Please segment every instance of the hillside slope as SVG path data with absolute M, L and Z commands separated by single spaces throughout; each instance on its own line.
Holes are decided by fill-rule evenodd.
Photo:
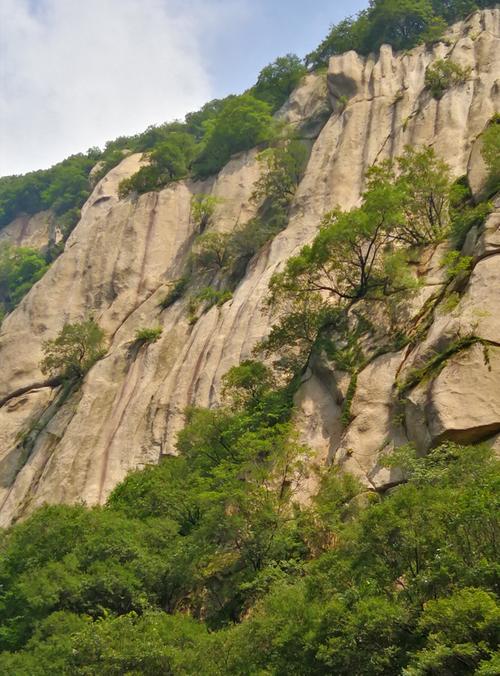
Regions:
M 117 196 L 118 181 L 136 172 L 141 156 L 131 155 L 99 182 L 84 208 L 81 220 L 67 242 L 64 252 L 1 326 L 0 351 L 3 378 L 0 384 L 0 525 L 6 524 L 47 501 L 101 503 L 127 472 L 173 452 L 186 405 L 214 406 L 218 401 L 221 376 L 233 365 L 250 356 L 256 343 L 269 332 L 270 320 L 262 308 L 271 276 L 300 246 L 312 239 L 324 212 L 338 205 L 346 210 L 359 202 L 366 170 L 377 160 L 399 156 L 407 144 L 433 147 L 459 177 L 468 173 L 472 188 L 481 189 L 481 158 L 475 140 L 500 106 L 500 9 L 480 12 L 451 30 L 447 41 L 428 48 L 423 46 L 401 55 L 384 46 L 377 57 L 361 57 L 352 52 L 331 59 L 325 87 L 322 75 L 309 75 L 280 113 L 287 121 L 304 127 L 314 139 L 308 166 L 295 197 L 288 226 L 252 260 L 231 301 L 204 314 L 193 327 L 189 325 L 184 300 L 162 311 L 159 304 L 173 280 L 178 279 L 196 233 L 190 213 L 191 195 L 206 192 L 220 198 L 213 228 L 226 233 L 252 216 L 257 206 L 249 200 L 260 170 L 255 150 L 236 157 L 214 178 L 203 182 L 180 181 L 157 193 L 119 200 Z M 422 451 L 443 438 L 471 441 L 493 438 L 500 432 L 500 324 L 499 212 L 491 214 L 482 232 L 471 232 L 465 245 L 476 266 L 453 314 L 435 310 L 427 333 L 417 346 L 377 357 L 360 374 L 351 409 L 353 420 L 346 430 L 341 423 L 341 407 L 346 394 L 346 378 L 321 359 L 312 365 L 297 396 L 299 422 L 304 436 L 322 458 L 341 462 L 368 484 L 379 488 L 398 480 L 377 466 L 378 455 L 388 446 L 413 440 Z M 38 366 L 43 341 L 54 337 L 65 323 L 92 314 L 108 334 L 109 354 L 89 372 L 81 389 L 56 407 L 57 391 L 46 384 Z M 476 344 L 452 358 L 435 378 L 428 379 L 412 389 L 402 418 L 395 424 L 395 381 L 453 341 L 472 332 L 488 344 L 488 364 L 484 360 L 483 345 Z M 448 90 L 438 101 L 425 88 L 425 70 L 430 63 L 448 55 L 472 72 L 466 83 Z M 444 282 L 439 263 L 443 251 L 428 252 L 420 267 L 426 283 L 409 309 L 415 318 Z M 159 324 L 164 328 L 160 340 L 135 352 L 130 349 L 137 328 Z M 332 113 L 317 136 L 318 123 L 330 105 Z

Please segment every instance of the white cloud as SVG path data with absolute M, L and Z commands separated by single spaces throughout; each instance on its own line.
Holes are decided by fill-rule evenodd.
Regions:
M 182 117 L 186 112 L 197 108 L 211 97 L 210 81 L 200 48 L 204 31 L 216 30 L 227 18 L 228 6 L 218 0 L 75 0 L 0 0 L 0 175 L 21 172 L 50 165 L 70 154 L 105 142 L 120 134 L 136 133 L 151 124 Z M 231 14 L 244 7 L 237 1 L 229 10 Z

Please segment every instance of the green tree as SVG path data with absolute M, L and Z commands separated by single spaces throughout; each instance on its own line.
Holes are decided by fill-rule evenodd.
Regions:
M 368 15 L 367 10 L 359 13 L 356 17 L 350 17 L 333 26 L 327 36 L 314 51 L 308 54 L 305 59 L 306 65 L 315 68 L 327 65 L 328 60 L 331 56 L 341 54 L 351 50 L 362 52 L 368 27 Z
M 270 368 L 261 362 L 254 360 L 246 360 L 237 366 L 233 367 L 227 372 L 223 378 L 223 387 L 222 392 L 224 397 L 238 407 L 247 407 L 258 402 L 262 399 L 263 395 L 272 390 L 276 385 L 275 379 Z
M 397 159 L 397 164 L 399 175 L 396 185 L 401 192 L 400 199 L 403 216 L 397 228 L 397 238 L 405 244 L 412 246 L 420 246 L 439 242 L 448 234 L 451 222 L 450 207 L 450 201 L 453 187 L 449 165 L 437 157 L 432 148 L 419 149 L 407 147 L 404 154 Z
M 434 35 L 438 35 L 445 27 L 446 23 L 435 16 L 430 0 L 372 0 L 369 12 L 369 18 L 370 26 L 366 37 L 365 50 L 369 51 L 376 50 L 384 43 L 390 44 L 396 49 L 407 49 L 412 47 L 424 40 L 424 35 L 430 32 Z
M 478 8 L 487 6 L 488 2 L 476 2 L 473 0 L 432 0 L 432 5 L 435 13 L 444 19 L 447 23 L 451 23 L 467 16 Z
M 200 236 L 195 240 L 192 251 L 190 260 L 190 264 L 194 272 L 198 274 L 211 273 L 212 274 L 223 271 L 227 268 L 230 262 L 230 252 L 229 245 L 230 237 L 229 233 L 209 232 Z
M 0 244 L 0 307 L 4 312 L 9 312 L 15 307 L 31 288 L 47 271 L 48 266 L 43 256 L 36 250 L 24 247 L 17 247 L 7 244 Z
M 498 644 L 500 633 L 500 608 L 497 596 L 482 589 L 467 588 L 456 591 L 450 597 L 427 601 L 418 623 L 418 631 L 426 637 L 425 646 L 414 655 L 409 666 L 404 673 L 408 676 L 418 676 L 436 673 L 453 676 L 475 673 L 480 662 L 485 669 Z
M 220 170 L 233 154 L 249 149 L 268 141 L 273 137 L 275 125 L 271 115 L 271 107 L 266 103 L 257 99 L 249 94 L 244 94 L 227 100 L 215 117 L 207 121 L 206 131 L 203 148 L 199 156 L 194 163 L 194 170 L 197 177 L 205 177 Z
M 52 209 L 58 216 L 62 216 L 73 209 L 81 207 L 90 193 L 90 185 L 88 177 L 92 168 L 100 158 L 100 152 L 95 149 L 91 149 L 85 154 L 74 155 L 46 170 L 31 172 L 22 176 L 11 176 L 0 178 L 0 227 L 7 224 L 17 216 L 24 214 L 33 214 L 46 209 Z
M 275 111 L 281 107 L 306 73 L 306 69 L 302 62 L 296 54 L 289 54 L 278 58 L 272 63 L 263 68 L 258 77 L 257 82 L 250 91 L 253 96 L 266 102 L 270 105 L 272 110 Z
M 76 204 L 81 206 L 90 194 L 88 175 L 82 173 L 80 168 L 76 166 L 59 166 L 54 169 L 54 175 L 50 184 L 42 194 L 42 200 L 44 205 L 50 206 L 57 215 L 62 215 Z
M 102 509 L 88 510 L 82 507 L 53 506 L 41 509 L 19 527 L 9 532 L 3 542 L 0 566 L 2 589 L 0 596 L 1 618 L 0 642 L 3 649 L 16 649 L 29 639 L 38 624 L 54 612 L 69 611 L 97 618 L 111 612 L 123 614 L 133 611 L 141 612 L 158 601 L 161 590 L 161 580 L 164 569 L 161 559 L 167 544 L 176 536 L 176 525 L 167 519 L 152 521 L 148 524 L 128 519 L 117 512 Z
M 252 197 L 254 201 L 263 202 L 261 210 L 263 219 L 274 229 L 279 230 L 285 226 L 288 219 L 288 210 L 305 169 L 308 155 L 306 146 L 300 141 L 293 139 L 289 139 L 282 143 L 264 151 L 258 156 L 262 169 L 260 178 L 256 182 Z
M 104 342 L 104 332 L 92 318 L 81 322 L 70 324 L 65 324 L 57 337 L 52 340 L 45 341 L 42 346 L 44 357 L 39 366 L 43 373 L 66 380 L 80 380 L 105 353 Z
M 163 330 L 161 326 L 156 326 L 152 327 L 144 327 L 136 330 L 135 337 L 135 343 L 138 345 L 143 345 L 152 344 L 156 342 L 161 336 Z
M 215 99 L 207 103 L 198 111 L 188 113 L 185 117 L 186 129 L 189 133 L 193 134 L 197 141 L 201 141 L 210 127 L 213 120 L 215 119 L 222 109 L 228 102 L 236 97 L 235 95 L 231 95 L 222 99 Z
M 486 164 L 488 171 L 487 189 L 489 194 L 494 195 L 500 190 L 500 115 L 496 115 L 490 122 L 487 128 L 483 133 L 482 138 L 482 154 Z
M 152 165 L 156 168 L 159 174 L 159 182 L 166 182 L 185 177 L 188 173 L 195 154 L 195 142 L 193 137 L 189 134 L 181 132 L 171 132 L 164 141 L 155 147 L 148 155 Z
M 191 200 L 191 214 L 197 230 L 199 234 L 202 234 L 212 222 L 217 205 L 221 203 L 221 199 L 211 195 L 201 194 L 195 194 Z
M 447 90 L 455 86 L 466 83 L 471 69 L 463 68 L 458 64 L 450 60 L 439 59 L 435 62 L 427 67 L 425 75 L 425 84 L 434 98 L 441 99 Z
M 278 299 L 283 294 L 301 295 L 311 293 L 326 292 L 341 301 L 354 301 L 367 296 L 377 295 L 387 289 L 389 281 L 383 275 L 381 252 L 391 241 L 391 212 L 382 212 L 375 222 L 372 214 L 362 209 L 356 209 L 344 214 L 338 211 L 329 212 L 322 220 L 320 232 L 311 246 L 306 245 L 299 254 L 288 261 L 284 272 L 274 276 L 270 287 L 272 296 Z
M 143 167 L 131 177 L 120 182 L 119 189 L 119 195 L 122 199 L 132 192 L 143 193 L 159 189 L 173 181 L 186 177 L 190 170 L 191 164 L 195 155 L 195 141 L 193 136 L 187 133 L 179 131 L 169 131 L 166 137 L 162 139 L 160 143 L 146 153 L 145 157 L 149 160 L 149 164 Z

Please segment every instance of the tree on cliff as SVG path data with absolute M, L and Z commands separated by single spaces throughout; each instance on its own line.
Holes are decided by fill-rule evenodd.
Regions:
M 253 96 L 270 104 L 273 110 L 277 110 L 285 101 L 298 84 L 301 79 L 306 72 L 306 69 L 301 59 L 296 54 L 287 54 L 286 56 L 277 58 L 274 62 L 263 68 L 259 75 L 257 82 L 250 91 Z
M 256 98 L 250 94 L 245 94 L 240 96 L 228 99 L 216 116 L 206 121 L 204 144 L 203 150 L 194 163 L 195 174 L 199 177 L 205 177 L 218 171 L 230 159 L 231 155 L 251 148 L 272 138 L 274 125 L 271 114 L 271 106 L 267 103 Z
M 361 11 L 357 16 L 348 18 L 333 26 L 318 48 L 306 56 L 305 63 L 314 68 L 325 65 L 330 57 L 351 50 L 366 54 L 379 49 L 382 44 L 390 44 L 396 49 L 407 49 L 426 41 L 432 42 L 439 38 L 448 24 L 463 19 L 474 10 L 489 7 L 494 7 L 496 3 L 488 0 L 371 0 L 368 9 Z
M 64 380 L 80 380 L 105 353 L 104 344 L 104 332 L 92 318 L 84 321 L 72 324 L 68 323 L 64 325 L 58 336 L 52 340 L 45 341 L 42 346 L 44 357 L 40 365 L 42 372 L 53 377 L 59 377 Z

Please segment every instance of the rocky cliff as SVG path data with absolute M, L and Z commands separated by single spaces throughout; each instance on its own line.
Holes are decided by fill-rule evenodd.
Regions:
M 347 210 L 358 203 L 366 171 L 375 161 L 400 155 L 405 145 L 432 146 L 457 177 L 467 174 L 474 191 L 481 191 L 484 170 L 476 139 L 500 105 L 500 9 L 487 10 L 452 28 L 444 42 L 399 55 L 383 46 L 379 55 L 363 58 L 352 52 L 332 58 L 327 75 L 309 74 L 279 114 L 290 123 L 300 127 L 313 143 L 309 163 L 294 200 L 288 226 L 252 260 L 230 303 L 210 309 L 191 327 L 182 299 L 164 311 L 159 306 L 172 281 L 179 277 L 196 233 L 190 212 L 192 194 L 209 193 L 220 198 L 213 228 L 226 233 L 252 216 L 256 206 L 249 200 L 260 170 L 256 150 L 233 158 L 218 176 L 203 182 L 177 182 L 159 192 L 119 201 L 116 193 L 119 181 L 137 171 L 141 158 L 132 154 L 98 183 L 60 257 L 2 325 L 0 337 L 0 522 L 2 526 L 45 502 L 102 502 L 127 472 L 175 451 L 175 440 L 186 405 L 216 406 L 221 377 L 231 366 L 250 356 L 256 343 L 267 334 L 272 320 L 262 308 L 270 277 L 300 246 L 313 238 L 323 213 L 337 205 Z M 348 381 L 323 358 L 314 360 L 297 395 L 297 418 L 304 437 L 322 459 L 341 463 L 370 486 L 383 489 L 399 478 L 377 464 L 381 452 L 411 440 L 423 452 L 439 440 L 494 441 L 500 429 L 500 215 L 497 209 L 482 228 L 470 232 L 465 246 L 475 266 L 453 312 L 445 311 L 439 303 L 445 276 L 439 265 L 443 251 L 427 251 L 419 266 L 424 285 L 407 309 L 416 322 L 426 312 L 427 327 L 418 343 L 374 358 L 359 375 L 351 410 L 352 421 L 346 429 L 340 419 Z M 106 357 L 92 368 L 81 387 L 61 404 L 58 390 L 49 386 L 39 369 L 42 342 L 55 336 L 64 324 L 92 314 L 106 331 L 109 349 Z M 466 83 L 449 89 L 439 101 L 425 89 L 425 71 L 430 62 L 448 56 L 471 71 Z M 450 356 L 442 369 L 410 387 L 401 412 L 395 384 L 459 338 L 472 333 L 479 340 Z M 44 215 L 14 223 L 4 232 L 18 243 L 42 244 L 53 235 Z M 134 352 L 130 348 L 138 327 L 162 325 L 161 339 Z

